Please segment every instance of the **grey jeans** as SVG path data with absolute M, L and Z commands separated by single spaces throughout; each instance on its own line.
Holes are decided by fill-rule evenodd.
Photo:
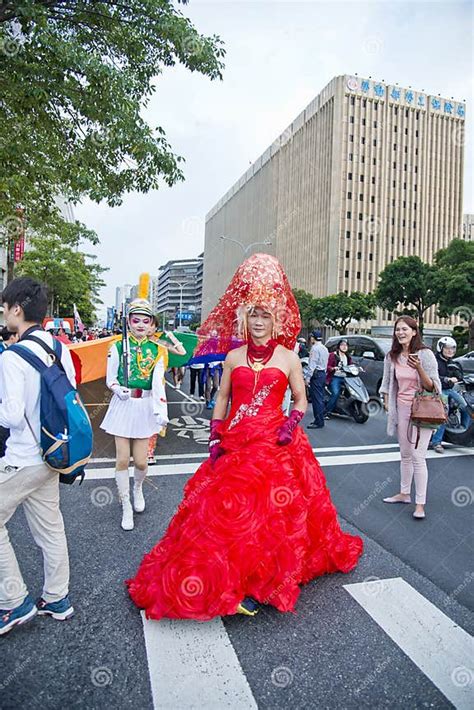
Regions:
M 58 601 L 68 594 L 69 578 L 69 563 L 67 543 L 62 515 L 59 506 L 59 476 L 48 468 L 45 464 L 16 470 L 0 461 L 0 609 L 10 610 L 22 603 L 28 593 L 9 536 L 6 525 L 20 504 L 22 504 L 29 527 L 35 542 L 42 550 L 44 562 L 44 583 L 42 598 L 48 602 Z

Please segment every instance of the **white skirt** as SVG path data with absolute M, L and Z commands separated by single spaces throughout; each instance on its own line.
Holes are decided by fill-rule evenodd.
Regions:
M 148 438 L 155 434 L 160 432 L 167 423 L 165 420 L 162 424 L 158 424 L 158 417 L 153 414 L 153 397 L 133 398 L 122 400 L 114 393 L 111 400 L 107 411 L 100 428 L 104 430 L 111 435 L 133 439 L 143 439 Z

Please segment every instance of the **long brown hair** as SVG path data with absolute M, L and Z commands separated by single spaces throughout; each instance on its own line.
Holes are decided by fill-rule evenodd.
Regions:
M 390 354 L 392 360 L 395 360 L 402 351 L 402 347 L 398 340 L 395 333 L 397 325 L 400 321 L 404 321 L 407 325 L 415 331 L 415 333 L 410 342 L 409 349 L 409 353 L 415 353 L 422 349 L 428 348 L 423 342 L 420 335 L 417 321 L 413 318 L 406 315 L 398 317 L 394 324 L 392 343 Z

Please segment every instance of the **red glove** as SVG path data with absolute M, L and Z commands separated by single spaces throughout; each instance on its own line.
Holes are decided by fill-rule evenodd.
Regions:
M 210 436 L 208 446 L 209 454 L 212 465 L 216 461 L 218 457 L 222 455 L 224 451 L 220 445 L 221 439 L 221 435 L 222 425 L 224 420 L 218 419 L 213 419 L 210 423 Z
M 287 445 L 291 442 L 293 437 L 293 433 L 296 428 L 298 424 L 304 416 L 303 412 L 294 409 L 286 420 L 282 426 L 279 431 L 278 438 L 278 444 L 283 445 Z

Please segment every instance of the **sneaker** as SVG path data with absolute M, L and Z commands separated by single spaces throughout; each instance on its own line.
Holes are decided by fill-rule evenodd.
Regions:
M 205 397 L 204 396 L 200 396 L 199 399 L 201 401 L 205 401 Z
M 155 465 L 156 463 L 156 459 L 154 455 L 150 456 L 148 456 L 147 462 L 148 466 Z
M 33 618 L 38 612 L 37 607 L 29 595 L 27 595 L 22 604 L 10 610 L 0 610 L 0 635 L 6 634 L 15 626 L 24 624 Z
M 212 403 L 211 402 L 207 402 L 209 403 L 206 403 L 206 409 L 209 410 L 213 409 Z
M 176 389 L 179 390 L 181 389 L 181 384 L 179 383 L 176 384 Z
M 437 444 L 433 446 L 433 450 L 437 453 L 439 454 L 443 454 L 444 452 L 444 448 L 441 444 Z
M 55 602 L 46 602 L 44 599 L 40 598 L 37 603 L 38 611 L 38 615 L 51 615 L 54 619 L 62 621 L 66 620 L 74 614 L 74 609 L 67 595 L 64 598 Z
M 249 616 L 254 616 L 258 613 L 259 609 L 259 605 L 257 601 L 250 597 L 246 597 L 238 606 L 236 612 L 237 614 L 241 614 Z

